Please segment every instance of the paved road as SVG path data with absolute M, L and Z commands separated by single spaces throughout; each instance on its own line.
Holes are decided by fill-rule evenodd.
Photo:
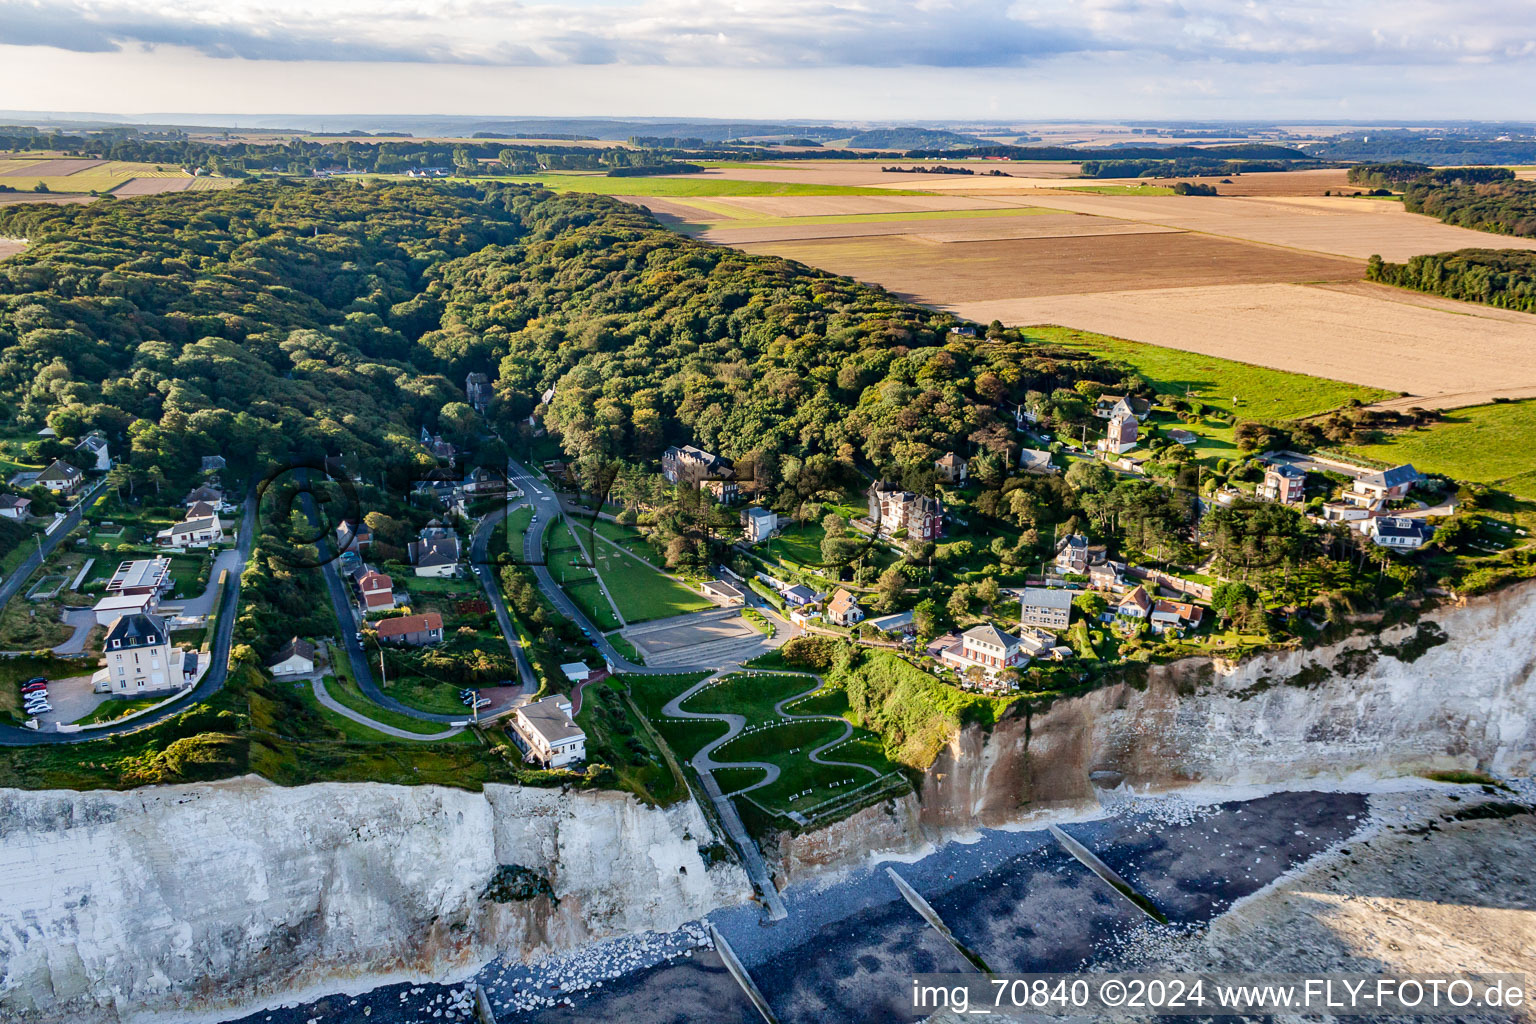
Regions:
M 18 727 L 0 726 L 0 745 L 9 746 L 86 742 L 103 736 L 130 733 L 149 727 L 206 700 L 220 689 L 226 681 L 233 631 L 238 613 L 241 572 L 232 571 L 225 583 L 221 616 L 216 627 L 210 653 L 211 663 L 200 682 L 191 692 L 151 713 L 118 726 L 110 726 L 77 733 L 38 732 Z M 246 499 L 236 549 L 239 553 L 239 565 L 243 567 L 249 560 L 255 533 L 256 497 L 253 493 Z
M 80 498 L 61 524 L 52 533 L 41 538 L 41 556 L 38 551 L 38 542 L 34 542 L 32 553 L 0 587 L 0 607 L 4 606 L 21 588 L 47 557 L 80 522 L 85 511 L 107 485 L 104 477 Z
M 226 570 L 235 574 L 243 570 L 244 562 L 233 548 L 221 552 L 216 556 L 210 570 L 209 583 L 201 594 L 184 600 L 167 602 L 163 607 L 165 611 L 187 617 L 206 616 L 212 609 L 220 572 Z
M 464 730 L 461 728 L 451 728 L 441 732 L 432 734 L 416 733 L 375 721 L 337 701 L 328 692 L 321 677 L 317 676 L 311 680 L 313 690 L 318 701 L 323 705 L 341 716 L 388 736 L 401 739 L 417 741 L 436 741 L 451 738 Z
M 497 618 L 501 631 L 518 666 L 524 696 L 532 698 L 539 688 L 539 681 L 521 644 L 504 601 L 498 578 L 499 564 L 490 556 L 489 541 L 496 527 L 512 510 L 524 504 L 523 499 L 514 499 L 486 515 L 477 526 L 471 538 L 470 559 L 472 566 L 481 568 L 480 583 Z

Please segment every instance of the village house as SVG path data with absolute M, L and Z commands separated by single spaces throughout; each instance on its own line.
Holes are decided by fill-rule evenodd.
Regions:
M 536 762 L 547 768 L 559 768 L 585 760 L 585 734 L 574 722 L 571 716 L 572 704 L 565 695 L 555 694 L 515 709 L 512 725 L 512 734 L 525 754 L 525 760 Z
M 207 518 L 205 517 L 216 515 L 218 510 L 214 505 L 206 502 L 198 502 L 189 507 L 184 517 L 186 519 Z
M 1191 629 L 1198 628 L 1203 618 L 1203 609 L 1193 604 L 1159 599 L 1154 602 L 1149 618 L 1153 634 L 1161 634 L 1170 629 Z
M 819 599 L 819 595 L 812 589 L 804 585 L 797 585 L 783 588 L 780 593 L 786 604 L 791 607 L 803 607 L 814 603 Z
M 1063 589 L 1035 588 L 1024 588 L 1021 598 L 1021 625 L 1057 631 L 1064 630 L 1069 626 L 1074 591 Z
M 731 505 L 736 503 L 739 499 L 739 486 L 736 480 L 705 480 L 700 484 L 700 489 L 711 495 L 718 504 Z
M 973 325 L 963 325 L 951 326 L 948 332 L 951 336 L 967 338 L 976 338 L 976 330 Z
M 191 517 L 189 512 L 189 518 L 166 529 L 156 532 L 155 541 L 158 546 L 181 549 L 206 547 L 223 542 L 225 536 L 220 519 L 216 514 Z
M 443 525 L 439 520 L 434 519 L 420 531 L 419 538 L 408 545 L 408 553 L 412 563 L 414 576 L 444 578 L 453 576 L 456 572 L 461 555 L 461 543 L 456 531 Z
M 853 595 L 845 588 L 837 588 L 827 603 L 825 613 L 827 621 L 840 626 L 851 627 L 864 619 L 864 612 L 857 604 Z
M 395 607 L 395 597 L 392 589 L 393 585 L 391 577 L 365 567 L 358 570 L 354 580 L 364 612 L 388 610 Z
M 189 508 L 203 501 L 216 507 L 222 504 L 224 500 L 223 492 L 217 487 L 208 484 L 204 484 L 190 491 L 179 503 Z
M 151 614 L 157 611 L 161 595 L 156 593 L 109 594 L 98 600 L 92 609 L 98 625 L 109 626 L 121 616 L 136 614 Z
M 1019 467 L 1026 474 L 1041 475 L 1053 475 L 1060 472 L 1060 468 L 1053 464 L 1051 452 L 1027 448 L 1021 450 Z
M 663 454 L 661 464 L 663 477 L 671 484 L 681 484 L 697 488 L 706 480 L 726 480 L 734 477 L 734 467 L 731 461 L 691 445 L 669 447 Z
M 1403 499 L 1422 477 L 1411 465 L 1405 464 L 1383 471 L 1377 471 L 1357 477 L 1348 491 L 1344 495 L 1345 500 L 1359 506 L 1378 511 L 1390 502 Z
M 1021 639 L 1006 633 L 989 624 L 974 626 L 959 635 L 959 644 L 950 644 L 939 649 L 938 660 L 964 674 L 975 666 L 989 677 L 998 675 L 1001 671 L 1023 667 L 1029 660 Z
M 374 626 L 378 638 L 381 643 L 398 643 L 415 646 L 441 642 L 444 638 L 442 617 L 436 611 L 414 615 L 386 618 L 377 621 Z
M 179 648 L 171 646 L 165 621 L 155 615 L 136 613 L 122 616 L 113 621 L 103 641 L 105 667 L 91 677 L 95 692 L 109 692 L 116 698 L 130 699 L 178 690 L 187 685 L 195 669 L 195 658 L 190 658 Z
M 703 594 L 723 606 L 745 605 L 745 596 L 738 588 L 722 580 L 710 580 L 701 584 L 700 589 Z
M 1422 519 L 1403 517 L 1377 517 L 1364 520 L 1359 530 L 1377 546 L 1401 550 L 1416 550 L 1424 545 L 1434 533 L 1432 527 Z
M 359 552 L 364 548 L 370 546 L 372 542 L 372 531 L 365 523 L 348 520 L 343 520 L 337 527 L 337 543 L 339 551 L 348 551 Z
M 868 624 L 881 633 L 899 633 L 909 635 L 915 633 L 915 617 L 913 612 L 909 610 L 904 612 L 896 613 L 867 620 Z
M 1108 592 L 1118 592 L 1124 585 L 1124 573 L 1126 569 L 1126 563 L 1106 560 L 1102 564 L 1088 566 L 1087 573 L 1090 587 L 1094 590 Z
M 1105 545 L 1092 545 L 1084 534 L 1070 534 L 1060 538 L 1057 542 L 1054 564 L 1062 574 L 1087 575 L 1089 568 L 1106 560 L 1107 552 Z
M 967 463 L 965 459 L 952 452 L 935 461 L 936 476 L 938 480 L 947 484 L 956 485 L 963 485 L 967 478 Z
M 1305 471 L 1293 465 L 1285 463 L 1270 464 L 1266 469 L 1263 482 L 1259 490 L 1259 496 L 1266 500 L 1289 505 L 1302 504 L 1305 499 Z
M 1106 437 L 1096 442 L 1096 447 L 1106 455 L 1121 455 L 1135 447 L 1138 439 L 1138 422 L 1134 416 L 1124 415 L 1116 415 L 1108 424 Z
M 1198 435 L 1182 428 L 1173 428 L 1167 431 L 1167 435 L 1168 439 L 1182 446 L 1188 447 L 1196 444 L 1199 439 Z
M 1143 586 L 1138 585 L 1124 596 L 1115 607 L 1115 614 L 1120 617 L 1138 620 L 1146 620 L 1152 612 L 1153 602 Z
M 82 471 L 73 465 L 60 461 L 55 461 L 36 477 L 33 483 L 46 488 L 53 493 L 66 495 L 75 493 L 82 485 L 84 478 Z
M 308 675 L 315 671 L 315 659 L 316 649 L 313 644 L 294 636 L 290 641 L 283 646 L 268 664 L 269 671 L 274 677 Z
M 423 448 L 435 459 L 451 468 L 457 464 L 458 450 L 452 443 L 447 441 L 441 434 L 433 433 L 423 426 L 420 431 L 419 439 Z
M 594 672 L 583 662 L 561 663 L 560 669 L 567 681 L 573 685 L 584 683 L 592 679 Z
M 169 558 L 154 558 L 121 562 L 105 585 L 105 592 L 113 594 L 158 594 L 170 589 L 172 585 L 171 562 Z
M 1106 420 L 1112 420 L 1118 417 L 1123 417 L 1138 421 L 1144 419 L 1150 414 L 1151 404 L 1147 400 L 1134 396 L 1104 394 L 1097 399 L 1093 411 L 1095 417 Z
M 886 481 L 879 481 L 872 485 L 867 492 L 868 498 L 869 518 L 875 523 L 879 534 L 890 536 L 901 530 L 905 530 L 909 539 L 917 541 L 935 541 L 942 535 L 943 523 L 942 503 L 935 497 L 914 494 Z
M 107 472 L 112 467 L 106 438 L 98 431 L 93 431 L 79 441 L 75 450 L 86 454 L 93 460 L 89 468 L 99 472 Z
M 1364 507 L 1347 502 L 1328 502 L 1322 506 L 1320 519 L 1324 522 L 1348 522 L 1361 521 L 1370 517 L 1370 510 Z
M 22 497 L 12 494 L 0 495 L 0 517 L 16 520 L 28 519 L 31 499 Z
M 754 506 L 743 510 L 741 514 L 741 522 L 743 529 L 743 538 L 747 544 L 754 544 L 770 539 L 778 528 L 778 516 L 772 510 Z
M 467 402 L 479 413 L 484 415 L 493 396 L 493 390 L 490 378 L 487 374 L 478 372 L 470 372 L 466 378 L 465 389 Z

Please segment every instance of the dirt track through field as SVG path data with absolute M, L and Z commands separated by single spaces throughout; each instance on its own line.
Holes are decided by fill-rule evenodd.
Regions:
M 1415 301 L 1419 296 L 1380 286 L 1335 287 L 1276 283 L 1185 287 L 948 303 L 955 313 L 985 323 L 996 317 L 1009 325 L 1056 324 L 1274 368 L 1404 392 L 1417 397 L 1409 405 L 1453 407 L 1486 402 L 1495 397 L 1524 397 L 1536 392 L 1536 315 L 1522 321 L 1475 304 L 1450 303 L 1448 308 L 1429 308 Z

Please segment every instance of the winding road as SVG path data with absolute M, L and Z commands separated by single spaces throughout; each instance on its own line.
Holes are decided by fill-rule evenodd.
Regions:
M 489 543 L 496 527 L 512 510 L 524 504 L 521 498 L 508 502 L 484 516 L 477 525 L 471 537 L 470 558 L 472 566 L 483 570 L 478 577 L 481 585 L 496 616 L 500 629 L 517 664 L 524 696 L 532 698 L 539 688 L 539 683 L 516 632 L 505 603 L 497 575 L 498 565 L 489 555 Z
M 233 570 L 225 581 L 220 618 L 216 626 L 210 653 L 211 665 L 194 689 L 149 714 L 118 725 L 71 733 L 45 732 L 10 726 L 0 726 L 0 746 L 19 746 L 86 742 L 106 736 L 130 733 L 150 727 L 207 699 L 222 688 L 227 679 L 233 630 L 238 614 L 241 572 Z M 239 567 L 249 562 L 255 533 L 256 496 L 252 492 L 245 501 L 235 550 L 239 553 Z M 55 533 L 60 536 L 66 529 L 61 527 Z

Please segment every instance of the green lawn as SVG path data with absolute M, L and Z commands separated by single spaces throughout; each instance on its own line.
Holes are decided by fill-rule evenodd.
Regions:
M 800 524 L 791 521 L 781 526 L 782 533 L 768 542 L 764 550 L 768 557 L 798 565 L 809 565 L 818 566 L 822 564 L 821 543 L 825 537 L 825 531 L 819 522 L 808 522 Z
M 1041 327 L 1026 329 L 1026 335 L 1041 341 L 1076 348 L 1132 366 L 1159 393 L 1184 394 L 1229 411 L 1241 419 L 1276 422 L 1319 414 L 1343 406 L 1353 398 L 1365 403 L 1396 397 L 1395 393 L 1213 357 L 1063 328 Z
M 548 568 L 564 591 L 599 629 L 605 631 L 619 628 L 620 624 L 597 582 L 597 577 L 575 540 L 568 521 L 562 520 L 549 531 L 550 543 L 547 556 Z
M 432 713 L 460 715 L 467 719 L 470 712 L 457 695 L 461 685 L 418 676 L 409 676 L 399 679 L 390 679 L 382 688 L 384 693 L 409 706 Z M 434 731 L 440 731 L 444 727 L 440 726 Z
M 89 714 L 76 720 L 73 724 L 81 725 L 112 721 L 137 711 L 153 706 L 161 701 L 164 697 L 133 700 L 124 700 L 108 699 Z
M 599 540 L 594 541 L 588 531 L 578 526 L 583 535 L 583 541 L 591 546 L 600 573 L 622 616 L 629 624 L 713 608 L 714 604 L 702 595 Z
M 683 710 L 700 713 L 719 713 L 726 712 L 743 714 L 751 721 L 765 721 L 774 717 L 774 706 L 779 701 L 805 691 L 816 684 L 815 680 L 806 676 L 770 675 L 740 673 L 725 677 L 696 694 L 683 705 Z M 800 712 L 800 708 L 793 708 L 791 713 Z
M 1536 498 L 1536 400 L 1477 406 L 1447 411 L 1441 422 L 1395 434 L 1386 443 L 1348 448 L 1346 452 L 1392 463 L 1409 462 L 1422 472 L 1442 473 L 1455 479 L 1495 485 L 1521 497 Z
M 324 680 L 327 692 L 339 703 L 381 724 L 424 735 L 429 735 L 441 732 L 447 727 L 443 724 L 423 721 L 382 707 L 376 704 L 358 689 L 347 671 L 343 679 L 339 680 L 334 676 L 326 676 Z M 463 705 L 459 704 L 455 710 L 462 709 Z
M 615 770 L 621 787 L 650 803 L 664 806 L 686 797 L 688 789 L 674 775 L 661 752 L 653 744 L 642 724 L 609 681 L 584 688 L 582 706 L 576 720 L 586 733 L 588 761 L 606 763 Z
M 808 759 L 808 753 L 837 736 L 842 729 L 841 723 L 825 721 L 787 723 L 735 739 L 718 749 L 713 756 L 720 761 L 766 761 L 779 767 L 780 775 L 774 783 L 752 792 L 749 797 L 770 810 L 809 812 L 837 796 L 839 790 L 850 790 L 874 780 L 875 776 L 858 768 L 816 764 Z M 884 770 L 894 770 L 894 766 L 887 765 Z
M 524 535 L 530 523 L 533 513 L 531 508 L 525 505 L 512 510 L 497 525 L 493 531 L 487 552 L 488 560 L 493 566 L 504 562 L 521 563 L 524 558 Z
M 598 519 L 595 523 L 595 529 L 597 533 L 634 554 L 655 564 L 660 556 L 639 531 L 607 520 Z
M 340 732 L 349 743 L 402 743 L 413 742 L 389 736 L 339 714 L 321 704 L 308 681 L 286 684 L 293 686 L 295 694 L 304 705 L 317 714 L 330 726 Z M 480 743 L 474 734 L 466 730 L 442 742 L 447 743 Z M 431 732 L 440 732 L 448 727 L 444 725 L 434 726 Z M 375 719 L 379 718 L 371 710 L 367 713 Z M 329 686 L 327 691 L 334 692 Z M 346 703 L 338 698 L 339 703 Z

